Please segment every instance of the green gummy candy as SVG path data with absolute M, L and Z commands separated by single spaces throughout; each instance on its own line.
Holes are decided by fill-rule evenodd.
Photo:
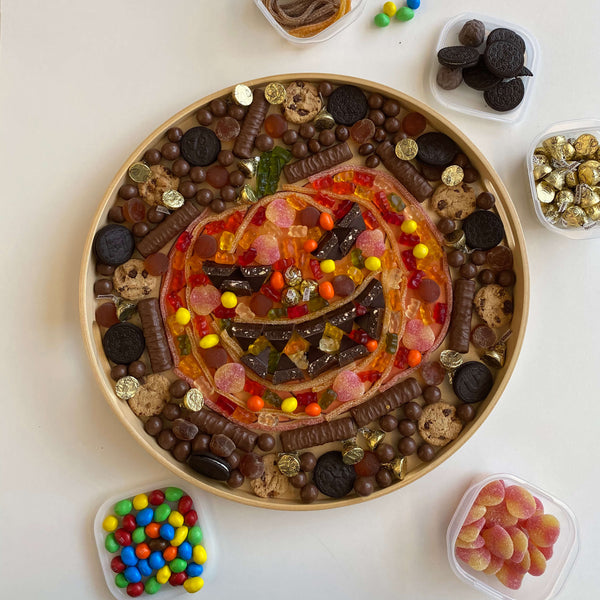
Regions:
M 137 544 L 144 542 L 146 538 L 144 527 L 137 527 L 132 533 L 132 541 Z
M 171 512 L 171 509 L 169 505 L 165 503 L 163 503 L 156 508 L 154 512 L 154 521 L 158 522 L 162 522 L 166 520 L 169 516 Z
M 150 577 L 146 582 L 144 588 L 146 593 L 151 595 L 156 593 L 160 590 L 161 586 L 161 584 L 157 581 L 155 577 Z
M 178 573 L 182 572 L 186 569 L 187 565 L 187 561 L 181 558 L 175 558 L 174 560 L 169 563 L 169 567 L 172 572 L 174 573 Z
M 108 552 L 113 553 L 114 553 L 118 551 L 120 546 L 119 545 L 115 538 L 115 537 L 114 533 L 110 533 L 106 536 L 105 543 L 105 548 Z
M 387 14 L 383 13 L 378 13 L 374 18 L 374 22 L 377 27 L 384 27 L 388 26 L 390 22 L 390 18 Z
M 179 500 L 185 493 L 179 488 L 175 487 L 168 487 L 165 491 L 165 497 L 167 501 L 175 502 Z
M 115 584 L 120 588 L 126 588 L 128 584 L 128 582 L 123 573 L 120 573 L 116 575 L 115 580 Z
M 407 21 L 411 20 L 414 16 L 414 12 L 411 8 L 407 7 L 401 7 L 397 12 L 395 16 L 397 20 L 402 21 Z
M 125 499 L 120 501 L 115 504 L 114 511 L 117 515 L 122 516 L 129 514 L 132 510 L 133 506 L 131 500 Z
M 197 545 L 202 543 L 203 538 L 203 534 L 201 528 L 196 525 L 189 529 L 187 539 L 189 543 L 193 546 Z

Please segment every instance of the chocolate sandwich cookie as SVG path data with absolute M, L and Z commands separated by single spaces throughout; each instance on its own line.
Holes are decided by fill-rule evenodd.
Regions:
M 507 78 L 516 76 L 520 72 L 524 65 L 524 56 L 519 47 L 507 41 L 497 41 L 487 45 L 484 55 L 484 59 L 485 65 L 490 72 L 500 77 Z
M 218 155 L 221 150 L 221 142 L 213 131 L 203 126 L 197 126 L 186 131 L 181 140 L 180 147 L 182 157 L 189 163 L 194 166 L 207 166 L 216 161 Z
M 481 55 L 478 62 L 475 66 L 464 69 L 462 74 L 465 84 L 473 89 L 480 91 L 485 91 L 491 89 L 497 85 L 502 81 L 502 77 L 494 74 L 486 67 L 483 55 Z
M 138 327 L 130 323 L 117 323 L 109 328 L 105 333 L 102 341 L 105 354 L 108 359 L 117 364 L 127 365 L 139 359 L 143 352 L 145 347 L 145 340 L 142 330 Z
M 352 491 L 356 477 L 356 473 L 353 466 L 344 463 L 342 457 L 342 453 L 338 451 L 331 451 L 324 454 L 318 459 L 313 475 L 313 480 L 320 492 L 327 496 L 334 498 L 342 498 Z
M 523 66 L 523 67 L 517 76 L 519 77 L 528 76 L 533 76 L 533 74 L 530 69 L 529 69 L 525 66 Z
M 516 78 L 500 83 L 494 87 L 484 92 L 484 101 L 493 109 L 500 112 L 504 112 L 509 111 L 517 107 L 523 99 L 525 92 L 524 85 L 521 79 Z
M 466 218 L 463 223 L 463 230 L 467 246 L 472 249 L 477 249 L 488 250 L 498 245 L 504 237 L 505 233 L 504 227 L 499 216 L 491 211 L 480 210 L 473 213 Z
M 130 230 L 121 225 L 111 224 L 102 228 L 96 233 L 93 243 L 93 251 L 97 258 L 99 263 L 111 266 L 118 266 L 128 261 L 132 256 L 135 246 L 135 242 L 134 237 Z
M 226 481 L 229 477 L 232 470 L 227 461 L 209 452 L 192 454 L 187 460 L 188 465 L 196 472 L 209 478 L 221 481 Z
M 510 29 L 504 28 L 498 28 L 491 31 L 488 36 L 487 45 L 491 44 L 498 41 L 504 41 L 509 42 L 518 47 L 522 54 L 524 54 L 526 50 L 526 46 L 522 37 Z
M 479 53 L 477 49 L 473 47 L 463 46 L 450 46 L 440 49 L 437 54 L 438 62 L 442 65 L 454 69 L 464 68 L 474 66 L 477 62 L 479 58 Z
M 450 164 L 459 150 L 458 146 L 450 137 L 443 133 L 439 132 L 429 132 L 421 135 L 417 139 L 418 151 L 417 158 L 424 163 L 435 166 L 441 166 Z
M 455 393 L 459 399 L 466 403 L 476 403 L 484 400 L 492 389 L 494 381 L 492 373 L 486 365 L 480 362 L 474 361 L 469 361 L 460 366 L 454 373 L 452 385 Z
M 366 116 L 368 109 L 368 104 L 367 99 L 363 91 L 355 85 L 342 85 L 334 90 L 328 99 L 327 106 L 327 110 L 338 124 L 346 126 L 350 126 Z

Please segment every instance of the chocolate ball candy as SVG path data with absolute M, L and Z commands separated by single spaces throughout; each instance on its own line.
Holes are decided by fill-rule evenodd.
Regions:
M 144 161 L 151 165 L 155 165 L 159 164 L 162 158 L 161 152 L 157 148 L 152 148 L 147 150 L 144 154 Z
M 170 429 L 165 429 L 161 431 L 157 438 L 157 442 L 159 446 L 165 450 L 171 450 L 175 445 L 177 443 L 177 439 L 173 433 Z
M 301 158 L 305 157 L 308 153 L 308 148 L 306 143 L 302 141 L 298 141 L 292 145 L 291 150 L 292 155 L 296 158 Z
M 248 453 L 240 460 L 240 472 L 246 477 L 250 479 L 255 479 L 262 476 L 265 468 L 264 463 L 261 457 L 253 453 Z
M 452 161 L 452 165 L 453 164 L 457 165 L 464 169 L 470 165 L 469 159 L 468 158 L 464 153 L 460 152 L 456 154 L 456 155 Z
M 210 125 L 213 121 L 213 116 L 211 112 L 206 108 L 201 108 L 196 114 L 196 118 L 199 124 L 205 126 Z
M 221 150 L 217 156 L 217 160 L 220 165 L 225 166 L 230 166 L 234 162 L 235 158 L 231 150 Z
M 127 375 L 127 365 L 114 365 L 111 369 L 110 374 L 111 378 L 115 381 L 116 381 Z
M 473 279 L 477 274 L 477 267 L 472 263 L 466 263 L 461 266 L 459 270 L 460 276 L 465 279 Z
M 235 469 L 231 472 L 227 482 L 228 486 L 233 489 L 241 487 L 243 484 L 245 479 L 241 472 L 237 469 Z
M 486 261 L 486 252 L 482 250 L 475 250 L 471 255 L 471 262 L 474 264 L 479 266 L 484 264 Z
M 276 446 L 276 441 L 273 435 L 266 433 L 262 433 L 264 434 L 259 435 L 257 442 L 259 449 L 265 452 L 270 452 Z
M 410 437 L 401 437 L 398 443 L 398 449 L 401 455 L 406 456 L 410 456 L 415 453 L 417 449 L 417 445 L 414 439 Z
M 404 413 L 408 419 L 417 420 L 421 417 L 422 412 L 422 408 L 417 402 L 411 401 L 403 405 Z
M 123 206 L 112 206 L 107 215 L 107 220 L 117 223 L 121 223 L 125 221 L 125 218 L 123 212 Z
M 386 117 L 384 113 L 380 110 L 371 110 L 368 114 L 368 118 L 373 122 L 376 127 L 382 127 L 385 122 Z
M 163 157 L 167 160 L 174 160 L 180 156 L 180 149 L 178 144 L 169 142 L 163 145 L 161 149 L 161 153 Z
M 354 485 L 354 490 L 358 495 L 363 497 L 368 496 L 373 493 L 374 489 L 374 485 L 373 481 L 371 477 L 360 477 L 355 480 Z
M 225 202 L 220 198 L 216 198 L 210 203 L 210 207 L 212 211 L 218 214 L 219 214 L 225 211 L 226 207 Z
M 377 155 L 373 154 L 372 154 L 366 159 L 365 164 L 368 168 L 376 168 L 381 163 L 380 159 Z
M 427 404 L 431 404 L 437 402 L 441 399 L 441 392 L 439 388 L 435 386 L 426 386 L 423 390 L 423 398 Z
M 196 197 L 197 202 L 202 206 L 206 206 L 210 205 L 214 198 L 214 192 L 208 188 L 202 188 L 198 190 Z
M 198 434 L 194 439 L 192 443 L 192 451 L 196 453 L 208 451 L 210 444 L 211 436 L 207 434 Z
M 189 384 L 184 380 L 182 379 L 178 379 L 170 384 L 169 391 L 171 396 L 178 399 L 183 397 L 187 392 L 190 388 Z
M 308 148 L 310 152 L 315 153 L 319 152 L 321 148 L 321 146 L 317 139 L 310 139 L 308 143 Z
M 395 133 L 399 131 L 401 127 L 400 121 L 395 117 L 388 117 L 385 121 L 383 126 L 385 130 L 389 133 Z
M 152 206 L 147 212 L 147 219 L 150 223 L 157 224 L 163 221 L 166 217 L 165 213 L 158 211 L 156 206 Z
M 170 142 L 178 142 L 182 139 L 183 135 L 183 131 L 181 128 L 177 127 L 173 127 L 168 130 L 167 131 L 167 137 Z
M 225 458 L 229 457 L 235 449 L 235 444 L 230 438 L 225 435 L 221 434 L 216 434 L 212 436 L 209 447 L 211 452 L 217 456 Z
M 93 289 L 95 295 L 101 295 L 110 294 L 113 289 L 113 283 L 111 279 L 98 279 L 94 284 Z
M 398 427 L 398 431 L 400 432 L 402 436 L 409 437 L 415 434 L 417 428 L 415 422 L 408 418 L 406 418 L 399 421 Z
M 480 178 L 480 174 L 479 173 L 474 167 L 471 166 L 464 169 L 464 174 L 463 181 L 466 183 L 473 183 L 479 179 Z
M 343 141 L 347 141 L 350 135 L 349 129 L 346 127 L 342 125 L 338 125 L 335 130 L 335 134 L 338 141 L 343 142 Z
M 210 109 L 213 115 L 217 117 L 221 117 L 226 115 L 227 111 L 227 105 L 225 101 L 221 99 L 216 99 L 210 102 Z
M 453 250 L 455 251 L 450 252 L 447 257 L 448 263 L 451 267 L 457 268 L 462 266 L 465 262 L 466 258 L 464 253 L 458 250 Z
M 170 421 L 173 421 L 181 417 L 181 408 L 178 404 L 169 402 L 163 408 L 161 413 L 164 418 Z
M 272 137 L 267 134 L 260 134 L 255 141 L 255 147 L 261 152 L 266 152 L 272 150 L 274 146 L 274 141 Z
M 315 502 L 317 500 L 319 493 L 317 486 L 312 482 L 307 484 L 300 490 L 300 495 L 302 502 L 307 504 Z
M 393 135 L 392 141 L 394 145 L 401 141 L 402 140 L 407 138 L 409 136 L 404 131 L 400 130 Z M 440 171 L 440 177 L 437 179 L 441 178 L 441 173 Z
M 315 135 L 316 131 L 315 126 L 311 123 L 304 123 L 300 125 L 299 132 L 300 136 L 301 136 L 306 139 L 310 139 L 311 138 Z
M 371 93 L 368 97 L 367 102 L 369 107 L 373 109 L 378 109 L 382 107 L 384 102 L 383 96 L 377 93 Z
M 400 105 L 396 100 L 388 99 L 383 102 L 382 110 L 386 116 L 390 117 L 394 117 L 398 115 L 400 111 Z
M 477 196 L 476 201 L 477 208 L 485 210 L 489 210 L 494 206 L 495 202 L 495 196 L 489 192 L 482 192 Z
M 382 430 L 386 432 L 390 432 L 394 430 L 398 425 L 398 419 L 394 416 L 390 414 L 382 416 L 379 420 L 379 424 Z
M 332 93 L 334 89 L 333 85 L 329 82 L 324 81 L 319 83 L 318 88 L 318 92 L 324 97 L 328 97 Z
M 298 132 L 295 130 L 288 129 L 282 136 L 282 140 L 286 145 L 290 146 L 294 144 L 294 143 L 298 141 Z
M 437 223 L 437 227 L 441 234 L 446 235 L 455 231 L 456 227 L 454 220 L 444 217 Z
M 305 472 L 312 472 L 316 465 L 317 459 L 315 455 L 311 452 L 304 452 L 299 456 L 300 462 L 300 468 Z
M 456 414 L 460 420 L 464 423 L 471 422 L 474 418 L 476 413 L 476 409 L 473 404 L 465 404 L 467 403 L 459 405 L 456 409 Z
M 129 364 L 128 369 L 128 374 L 139 379 L 143 377 L 146 373 L 146 366 L 144 362 L 137 360 Z
M 496 278 L 496 283 L 504 287 L 510 287 L 514 284 L 516 280 L 515 273 L 511 270 L 506 270 L 499 272 Z
M 234 187 L 230 185 L 225 185 L 221 190 L 221 198 L 226 202 L 233 202 L 237 197 L 237 193 Z
M 246 108 L 242 106 L 235 104 L 230 104 L 227 109 L 227 115 L 239 121 L 243 120 L 246 114 Z
M 488 269 L 483 269 L 478 275 L 478 281 L 483 285 L 489 285 L 494 283 L 496 278 L 495 274 L 492 270 Z
M 425 462 L 429 462 L 433 460 L 435 456 L 435 451 L 433 447 L 427 443 L 423 443 L 419 447 L 417 451 L 417 455 L 419 459 Z
M 327 129 L 320 132 L 318 139 L 320 143 L 324 146 L 329 146 L 335 143 L 336 138 L 335 137 L 335 133 L 332 129 Z
M 190 180 L 181 181 L 178 187 L 178 191 L 180 192 L 185 199 L 191 199 L 196 195 L 197 191 L 197 185 Z
M 138 187 L 132 184 L 123 184 L 118 191 L 118 196 L 126 200 L 130 199 L 138 195 Z
M 380 462 L 387 463 L 385 462 L 390 462 L 396 457 L 396 453 L 392 445 L 388 443 L 380 443 L 377 447 L 375 451 L 376 455 Z
M 304 487 L 307 483 L 308 479 L 306 473 L 301 471 L 289 479 L 292 486 L 299 489 Z
M 239 466 L 241 459 L 243 455 L 239 450 L 235 449 L 226 459 L 228 463 L 231 467 L 233 469 L 237 469 Z
M 203 167 L 195 166 L 190 169 L 189 175 L 191 180 L 196 183 L 203 183 L 206 179 L 206 171 Z
M 244 175 L 241 171 L 237 170 L 230 173 L 229 180 L 231 185 L 236 188 L 240 187 L 244 184 L 245 180 L 245 176 Z
M 366 142 L 361 145 L 358 150 L 359 155 L 363 156 L 367 156 L 373 153 L 375 149 L 374 145 L 370 143 Z
M 172 428 L 173 434 L 180 440 L 186 441 L 193 440 L 198 433 L 198 427 L 194 424 L 182 418 L 178 418 L 173 421 Z
M 156 416 L 152 416 L 147 419 L 144 425 L 144 429 L 148 434 L 152 436 L 156 436 L 162 431 L 163 427 L 163 423 L 160 417 Z
M 386 468 L 381 468 L 378 472 L 375 477 L 376 482 L 380 488 L 384 489 L 392 485 L 393 481 L 393 476 L 390 470 Z
M 138 238 L 141 238 L 145 236 L 149 233 L 150 229 L 149 225 L 144 222 L 138 222 L 133 225 L 132 230 L 133 235 Z
M 377 127 L 373 136 L 373 140 L 378 143 L 383 141 L 387 138 L 387 134 L 385 130 L 383 128 L 379 127 Z
M 171 452 L 173 456 L 177 461 L 181 462 L 185 462 L 191 453 L 191 445 L 189 441 L 180 441 L 172 448 Z
M 101 263 L 97 263 L 96 266 L 96 272 L 101 275 L 106 276 L 111 276 L 114 274 L 115 268 L 114 266 Z

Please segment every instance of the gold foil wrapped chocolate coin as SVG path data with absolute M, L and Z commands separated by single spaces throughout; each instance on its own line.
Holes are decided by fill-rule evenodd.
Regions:
M 504 366 L 505 362 L 506 354 L 506 343 L 499 343 L 495 345 L 495 346 L 488 350 L 482 355 L 481 360 L 486 364 L 491 367 L 499 369 Z
M 331 114 L 324 108 L 318 112 L 313 121 L 315 128 L 320 131 L 333 128 L 336 125 L 335 120 Z
M 172 210 L 179 208 L 184 204 L 185 200 L 182 194 L 176 190 L 168 190 L 163 193 L 162 198 L 162 204 L 166 207 Z
M 285 270 L 284 275 L 284 279 L 287 285 L 290 286 L 295 287 L 301 284 L 302 280 L 302 272 L 296 265 L 291 265 Z
M 573 145 L 575 149 L 576 153 L 582 156 L 592 156 L 598 151 L 599 147 L 598 141 L 594 135 L 588 133 L 584 133 L 577 138 Z
M 578 170 L 578 174 L 580 183 L 589 185 L 594 186 L 600 183 L 600 162 L 595 160 L 588 160 L 580 164 Z
M 150 167 L 146 164 L 142 162 L 136 162 L 131 165 L 128 170 L 129 177 L 136 183 L 144 183 L 149 179 L 151 175 L 151 171 Z
M 287 453 L 285 454 L 281 454 L 278 459 L 278 468 L 282 474 L 289 478 L 293 477 L 299 473 L 301 469 L 300 464 L 300 460 L 296 454 L 291 454 Z
M 440 362 L 444 368 L 448 371 L 453 371 L 463 364 L 464 360 L 463 356 L 458 352 L 451 350 L 445 350 L 440 353 Z
M 243 204 L 255 204 L 258 200 L 255 192 L 249 185 L 245 185 L 239 193 L 237 201 Z
M 235 86 L 235 87 L 232 93 L 232 97 L 235 103 L 241 106 L 248 106 L 252 103 L 253 99 L 253 92 L 247 85 L 239 84 Z
M 266 100 L 271 104 L 276 105 L 282 104 L 286 98 L 286 93 L 285 86 L 278 82 L 270 82 L 265 88 L 264 92 Z
M 562 214 L 562 220 L 565 225 L 569 227 L 581 227 L 585 224 L 586 218 L 586 214 L 584 210 L 579 206 L 575 205 L 571 205 L 565 209 L 565 210 Z
M 395 148 L 395 152 L 396 156 L 402 160 L 412 160 L 417 156 L 418 152 L 418 147 L 417 143 L 414 139 L 410 138 L 406 138 L 401 140 L 396 144 Z
M 378 430 L 373 430 L 369 428 L 364 427 L 359 430 L 362 435 L 367 443 L 370 450 L 375 450 L 385 437 L 385 432 Z
M 458 165 L 451 165 L 444 170 L 441 176 L 441 180 L 445 185 L 450 186 L 456 186 L 462 183 L 464 176 L 464 172 L 462 168 Z
M 349 439 L 342 442 L 342 459 L 345 464 L 351 465 L 356 464 L 362 460 L 364 456 L 364 452 L 362 448 L 357 445 L 356 439 Z
M 134 377 L 129 375 L 119 379 L 116 383 L 115 388 L 115 392 L 118 398 L 122 400 L 128 400 L 134 397 L 140 385 L 138 380 Z
M 203 408 L 204 404 L 204 397 L 202 393 L 199 389 L 195 388 L 190 388 L 186 393 L 183 399 L 183 403 L 186 408 L 191 411 L 195 412 L 199 411 Z
M 537 183 L 536 188 L 536 192 L 538 200 L 542 203 L 549 203 L 553 202 L 556 192 L 556 190 L 547 182 L 543 180 Z

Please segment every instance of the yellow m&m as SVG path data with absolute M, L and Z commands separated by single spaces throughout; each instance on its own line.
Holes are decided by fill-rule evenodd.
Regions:
M 424 259 L 428 254 L 429 253 L 429 249 L 425 244 L 419 243 L 413 249 L 413 254 L 415 258 L 420 259 Z

